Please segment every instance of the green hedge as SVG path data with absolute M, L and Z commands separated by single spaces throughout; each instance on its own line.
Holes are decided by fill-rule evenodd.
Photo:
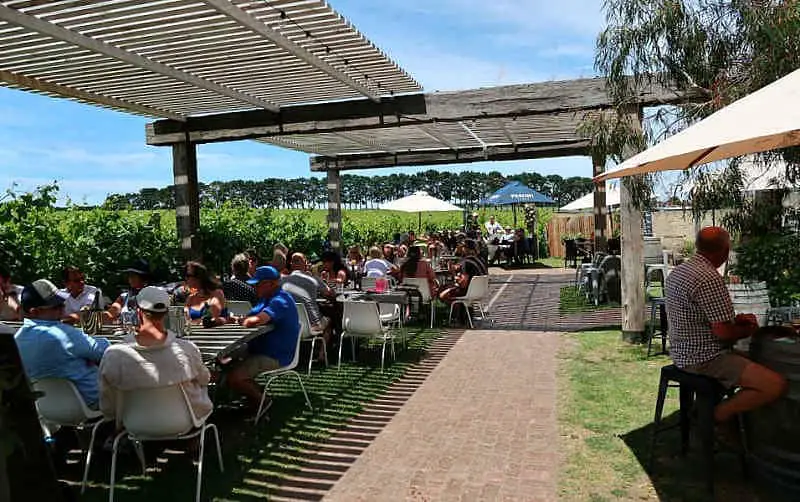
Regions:
M 763 281 L 767 283 L 770 293 L 770 298 L 773 306 L 785 306 L 796 300 L 800 292 L 800 245 L 800 235 L 793 234 L 789 235 L 768 235 L 751 238 L 736 248 L 736 264 L 733 271 L 746 280 Z

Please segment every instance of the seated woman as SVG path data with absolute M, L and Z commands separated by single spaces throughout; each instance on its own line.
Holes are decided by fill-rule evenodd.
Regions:
M 324 282 L 330 286 L 335 286 L 346 285 L 348 281 L 347 269 L 342 260 L 341 256 L 336 251 L 324 251 L 321 257 L 322 265 L 320 273 L 320 277 Z
M 202 322 L 206 325 L 221 325 L 226 323 L 228 315 L 225 305 L 226 301 L 220 283 L 212 276 L 204 265 L 198 262 L 190 261 L 185 268 L 185 278 L 187 287 L 191 290 L 184 307 L 186 314 L 190 321 L 197 323 Z M 211 321 L 203 321 L 209 317 Z
M 406 261 L 400 268 L 399 274 L 399 278 L 401 282 L 406 278 L 423 278 L 427 279 L 430 294 L 431 298 L 435 298 L 437 287 L 435 274 L 429 262 L 421 258 L 421 249 L 417 245 L 409 249 Z
M 369 259 L 364 264 L 364 273 L 365 277 L 372 278 L 384 277 L 390 274 L 395 267 L 392 263 L 385 259 L 383 253 L 377 246 L 372 246 L 369 251 Z

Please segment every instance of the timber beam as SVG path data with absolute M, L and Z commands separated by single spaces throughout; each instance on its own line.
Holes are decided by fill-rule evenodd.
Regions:
M 448 149 L 398 152 L 393 154 L 377 153 L 354 154 L 335 157 L 312 157 L 310 161 L 312 171 L 350 170 L 402 166 L 418 166 L 465 163 L 484 161 L 526 160 L 531 159 L 589 155 L 589 140 L 573 140 L 571 141 L 524 143 L 513 145 L 462 148 L 455 150 Z
M 342 132 L 412 125 L 431 124 L 436 122 L 455 123 L 466 120 L 556 114 L 608 108 L 613 104 L 606 91 L 606 81 L 603 77 L 494 87 L 463 91 L 422 93 L 383 97 L 376 102 L 368 98 L 282 107 L 277 112 L 262 109 L 189 117 L 183 122 L 167 119 L 148 124 L 146 130 L 147 144 L 159 146 L 185 141 L 187 132 L 192 143 L 204 143 L 332 132 Z M 652 106 L 690 101 L 690 96 L 654 84 L 636 94 L 634 100 L 638 106 Z

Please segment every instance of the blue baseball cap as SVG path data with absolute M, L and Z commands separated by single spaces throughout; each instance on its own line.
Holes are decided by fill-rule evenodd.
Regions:
M 247 283 L 251 285 L 257 285 L 259 282 L 269 280 L 277 280 L 280 278 L 280 274 L 276 268 L 272 266 L 262 266 L 257 268 L 253 277 L 247 280 Z

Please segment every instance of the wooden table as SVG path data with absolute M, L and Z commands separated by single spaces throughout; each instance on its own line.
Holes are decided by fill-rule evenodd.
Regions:
M 272 325 L 261 326 L 249 328 L 231 324 L 209 328 L 192 325 L 191 333 L 183 337 L 196 345 L 199 349 L 205 363 L 209 365 L 219 362 L 224 363 L 224 360 L 244 350 L 248 342 L 261 335 L 269 332 L 273 329 Z M 131 342 L 129 334 L 118 325 L 103 325 L 99 336 L 107 338 L 111 344 Z M 2 323 L 15 329 L 21 328 L 22 322 L 4 322 Z

